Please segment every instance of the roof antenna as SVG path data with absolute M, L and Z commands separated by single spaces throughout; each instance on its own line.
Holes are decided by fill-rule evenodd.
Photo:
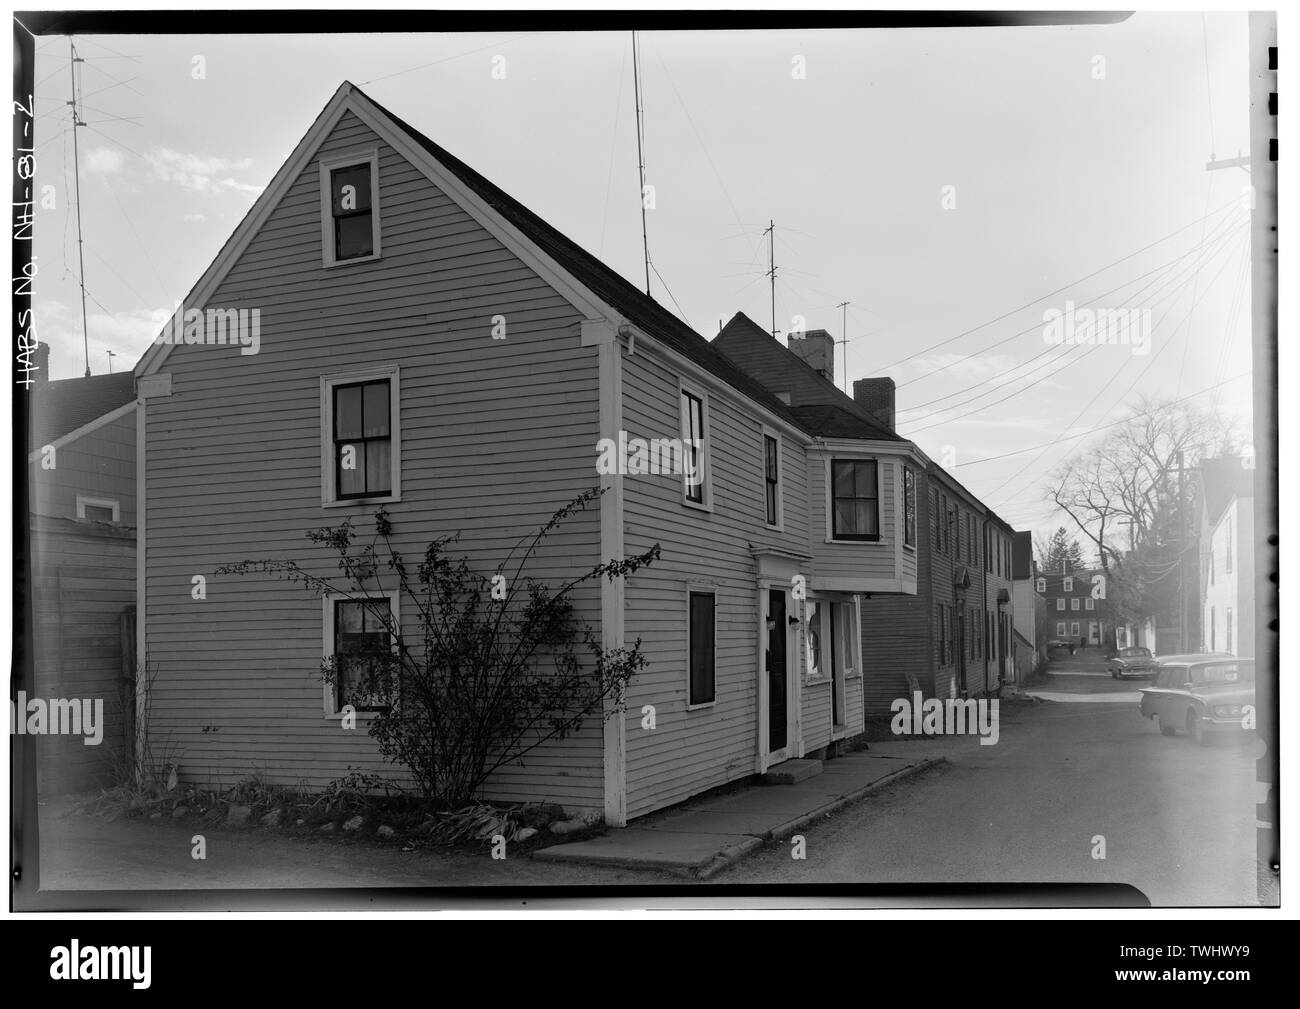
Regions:
M 771 279 L 771 315 L 772 323 L 771 334 L 776 340 L 778 331 L 775 325 L 775 283 L 777 270 L 774 260 L 774 244 L 775 230 L 774 221 L 770 219 L 769 228 L 764 230 L 764 234 L 770 235 L 769 248 L 769 269 L 768 274 Z
M 639 72 L 639 44 L 636 31 L 632 31 L 632 40 L 634 79 L 634 95 L 636 115 L 636 128 L 640 189 L 641 213 L 645 275 L 646 295 L 650 296 L 650 262 L 646 224 L 645 167 L 643 153 L 643 113 Z
M 86 125 L 80 119 L 77 106 L 76 64 L 85 61 L 76 55 L 75 47 L 69 35 L 72 99 L 67 104 L 72 106 L 75 185 L 77 215 L 79 271 L 83 325 L 83 342 L 86 364 L 85 377 L 91 377 L 88 347 L 88 333 L 86 319 L 86 293 L 84 281 L 84 261 L 79 180 L 78 127 Z

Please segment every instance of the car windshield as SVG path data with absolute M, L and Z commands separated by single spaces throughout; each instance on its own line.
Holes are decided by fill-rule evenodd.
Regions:
M 1191 682 L 1198 684 L 1253 682 L 1254 670 L 1253 663 L 1233 662 L 1195 666 L 1190 668 Z
M 1133 647 L 1120 650 L 1120 656 L 1126 658 L 1149 658 L 1151 655 L 1150 651 L 1144 647 Z

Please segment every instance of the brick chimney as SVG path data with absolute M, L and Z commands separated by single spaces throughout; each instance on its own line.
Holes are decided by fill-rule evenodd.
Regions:
M 895 383 L 890 377 L 879 377 L 855 380 L 853 384 L 853 392 L 854 400 L 868 411 L 883 426 L 891 433 L 895 431 Z
M 791 333 L 787 342 L 788 348 L 824 377 L 834 383 L 834 341 L 829 332 L 823 329 L 807 330 L 803 337 L 797 337 Z

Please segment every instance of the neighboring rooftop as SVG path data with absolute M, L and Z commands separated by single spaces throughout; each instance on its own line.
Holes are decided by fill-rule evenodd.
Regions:
M 1201 464 L 1201 485 L 1206 509 L 1212 524 L 1217 523 L 1232 500 L 1236 498 L 1253 498 L 1254 470 L 1246 466 L 1245 461 L 1240 457 L 1231 456 L 1203 460 Z
M 29 452 L 66 435 L 135 399 L 134 374 L 127 371 L 122 373 L 35 383 L 31 390 L 31 411 L 29 419 Z

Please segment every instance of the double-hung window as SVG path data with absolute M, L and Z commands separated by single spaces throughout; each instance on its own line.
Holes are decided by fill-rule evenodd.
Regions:
M 398 500 L 400 496 L 400 396 L 399 375 L 395 365 L 346 375 L 326 376 L 321 378 L 322 444 L 322 503 L 328 506 L 354 501 Z
M 780 527 L 782 520 L 781 468 L 779 436 L 764 432 L 763 439 L 764 491 L 766 524 L 775 527 Z
M 683 490 L 685 503 L 705 508 L 710 506 L 708 489 L 709 467 L 706 423 L 707 417 L 706 401 L 703 395 L 684 388 L 681 391 L 681 422 L 683 446 Z
M 689 643 L 688 704 L 692 706 L 713 703 L 715 695 L 715 593 L 708 591 L 693 591 L 688 591 L 688 639 Z
M 357 712 L 382 710 L 393 686 L 388 678 L 394 675 L 392 630 L 396 627 L 396 598 L 395 594 L 356 599 L 327 594 L 324 600 L 326 652 L 333 660 L 334 675 L 326 687 L 326 713 L 332 715 L 341 713 L 345 705 L 351 705 Z
M 917 529 L 916 502 L 915 472 L 911 467 L 903 466 L 904 523 L 904 545 L 915 548 Z
M 322 206 L 322 242 L 323 262 L 326 267 L 378 258 L 380 254 L 378 180 L 378 152 L 372 151 L 323 161 L 320 166 Z
M 878 468 L 876 460 L 837 460 L 831 460 L 832 496 L 832 538 L 837 540 L 880 541 Z

